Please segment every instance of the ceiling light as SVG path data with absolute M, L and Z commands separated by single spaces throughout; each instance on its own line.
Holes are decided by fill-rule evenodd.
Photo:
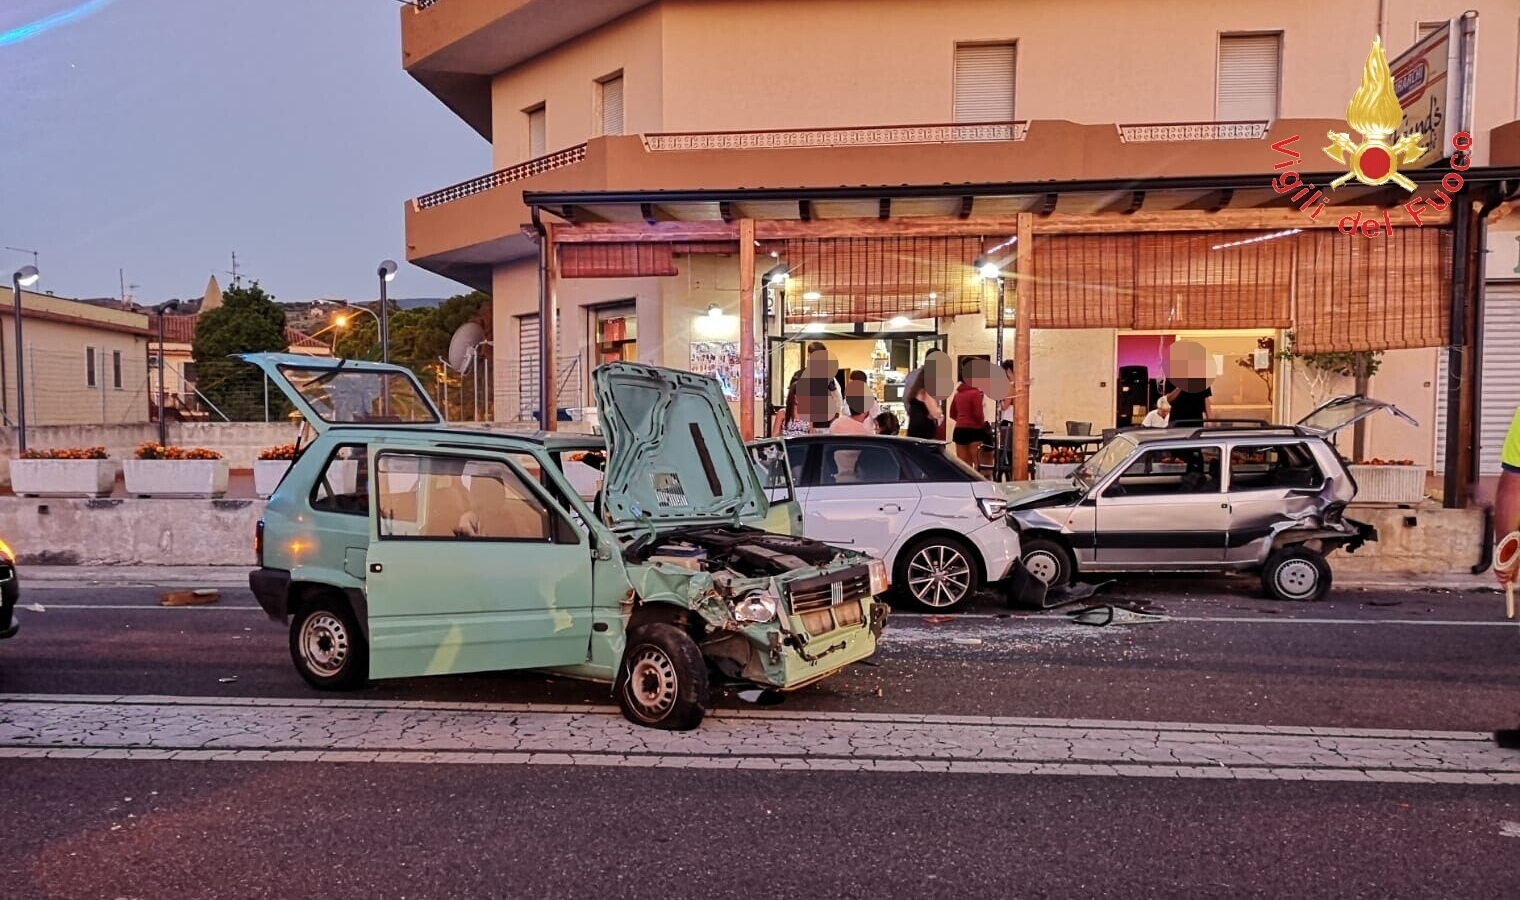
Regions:
M 891 319 L 889 323 L 890 327 L 899 328 L 906 326 L 910 321 L 908 317 L 899 315 Z
M 932 302 L 937 301 L 937 293 L 932 292 L 928 294 L 928 299 Z
M 707 311 L 708 316 L 713 318 L 722 317 L 722 310 L 715 304 L 709 304 Z
M 817 301 L 821 299 L 821 293 L 814 291 L 803 293 L 803 301 Z
M 824 330 L 824 324 L 820 322 L 810 322 L 805 325 L 804 330 L 810 333 L 815 333 Z

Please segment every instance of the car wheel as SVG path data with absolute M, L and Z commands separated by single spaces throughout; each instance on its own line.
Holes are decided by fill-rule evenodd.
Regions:
M 1303 546 L 1290 546 L 1277 551 L 1269 558 L 1262 574 L 1263 588 L 1269 596 L 1277 600 L 1304 602 L 1321 600 L 1331 587 L 1332 575 L 1329 564 L 1321 553 Z
M 290 632 L 290 651 L 297 670 L 310 685 L 321 690 L 351 690 L 365 685 L 368 674 L 367 643 L 349 606 L 344 600 L 328 597 L 322 597 L 304 606 L 292 621 Z
M 655 623 L 638 628 L 630 634 L 615 692 L 621 709 L 626 718 L 639 725 L 676 731 L 690 730 L 698 726 L 704 717 L 709 688 L 706 664 L 697 645 L 687 633 L 670 624 Z
M 1057 541 L 1045 538 L 1035 538 L 1022 543 L 1022 562 L 1029 573 L 1050 587 L 1062 587 L 1072 580 L 1072 564 L 1071 559 L 1065 548 Z
M 898 555 L 895 567 L 894 582 L 902 599 L 922 610 L 933 612 L 947 612 L 963 606 L 981 586 L 978 572 L 970 551 L 962 542 L 946 537 L 929 537 L 913 543 Z

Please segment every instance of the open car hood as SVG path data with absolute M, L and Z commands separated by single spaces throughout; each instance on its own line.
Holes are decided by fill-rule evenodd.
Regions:
M 599 418 L 608 449 L 603 484 L 604 511 L 613 524 L 647 524 L 659 527 L 688 523 L 738 520 L 764 515 L 769 504 L 718 381 L 709 377 L 672 369 L 628 363 L 610 363 L 593 371 Z
M 411 370 L 394 364 L 283 353 L 245 353 L 234 356 L 259 367 L 299 411 L 313 430 L 321 434 L 334 425 L 441 425 L 445 421 Z
M 1414 426 L 1419 426 L 1417 421 L 1390 403 L 1359 395 L 1349 396 L 1337 396 L 1317 407 L 1297 422 L 1298 427 L 1315 432 L 1327 437 L 1382 410 L 1386 410 L 1392 415 Z

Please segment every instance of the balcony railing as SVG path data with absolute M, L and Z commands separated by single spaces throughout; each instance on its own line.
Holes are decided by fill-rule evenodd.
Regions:
M 418 197 L 413 202 L 415 209 L 426 209 L 459 199 L 582 161 L 586 154 L 586 144 L 581 144 L 554 153 L 528 160 L 510 167 Z
M 440 1 L 438 0 L 413 0 L 415 7 L 420 10 L 431 6 Z
M 660 133 L 643 135 L 644 147 L 650 151 L 750 149 L 823 148 L 914 144 L 1023 141 L 1027 133 L 1028 121 L 1003 121 L 993 122 L 875 126 L 712 132 Z

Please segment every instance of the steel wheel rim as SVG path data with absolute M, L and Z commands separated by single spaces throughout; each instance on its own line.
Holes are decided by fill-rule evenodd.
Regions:
M 954 605 L 959 602 L 969 593 L 972 579 L 970 565 L 962 553 L 951 545 L 935 544 L 922 548 L 909 562 L 907 582 L 909 590 L 915 599 L 929 607 L 942 608 Z
M 311 671 L 321 677 L 333 677 L 341 673 L 348 661 L 350 654 L 349 636 L 345 625 L 341 619 L 327 611 L 308 617 L 303 624 L 300 636 L 300 646 L 303 660 Z
M 1275 571 L 1274 580 L 1278 588 L 1284 594 L 1294 598 L 1309 597 L 1317 587 L 1320 573 L 1311 562 L 1301 559 L 1293 559 L 1280 564 Z
M 673 663 L 666 654 L 655 648 L 646 648 L 636 655 L 631 665 L 625 689 L 631 702 L 645 715 L 657 719 L 668 713 L 675 705 L 679 687 L 679 679 Z
M 1061 564 L 1052 551 L 1038 550 L 1031 553 L 1024 558 L 1024 564 L 1029 573 L 1047 585 L 1052 584 L 1061 571 Z

